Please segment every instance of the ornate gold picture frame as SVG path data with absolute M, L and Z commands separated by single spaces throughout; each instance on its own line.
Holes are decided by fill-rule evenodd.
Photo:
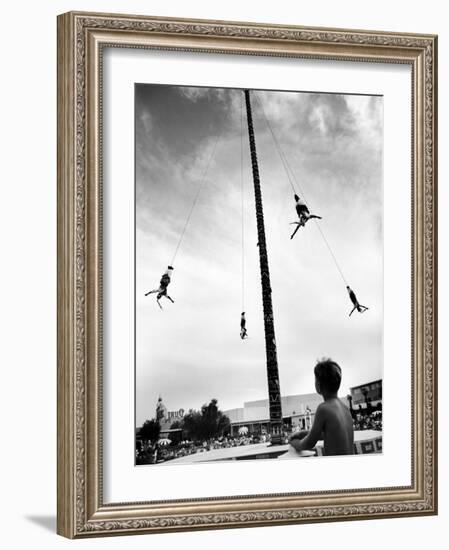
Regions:
M 437 514 L 437 36 L 429 35 L 267 25 L 262 24 L 71 12 L 58 16 L 58 512 L 57 531 L 68 538 L 175 531 L 275 525 L 297 523 L 428 515 Z M 203 498 L 154 500 L 149 487 L 147 501 L 109 502 L 104 501 L 103 422 L 103 265 L 102 261 L 103 225 L 103 167 L 102 130 L 103 55 L 106 48 L 117 48 L 228 55 L 257 56 L 366 63 L 402 64 L 411 68 L 411 220 L 411 344 L 411 484 L 404 486 L 315 491 L 299 493 L 268 493 L 261 488 L 260 494 L 239 496 L 225 495 Z

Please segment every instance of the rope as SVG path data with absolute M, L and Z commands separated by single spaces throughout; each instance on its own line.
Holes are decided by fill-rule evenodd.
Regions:
M 240 110 L 240 120 L 241 154 L 240 170 L 241 182 L 241 249 L 242 281 L 242 312 L 245 311 L 245 254 L 244 225 L 244 189 L 243 166 L 244 158 L 243 149 L 244 151 L 243 144 L 243 94 L 241 95 Z
M 345 285 L 345 287 L 349 285 L 348 284 L 346 280 L 338 262 L 327 239 L 326 239 L 325 235 L 320 226 L 320 224 L 318 224 L 316 219 L 314 219 L 316 225 L 333 259 L 336 266 Z
M 280 146 L 266 114 L 261 101 L 256 93 L 254 92 L 253 96 L 255 96 L 267 125 L 270 131 L 277 150 L 282 162 L 290 184 L 295 195 L 296 194 L 296 190 L 293 182 L 290 176 L 288 166 L 288 162 L 284 155 Z
M 181 244 L 183 240 L 186 230 L 191 218 L 194 209 L 197 202 L 202 189 L 204 187 L 206 180 L 206 176 L 208 172 L 213 156 L 214 157 L 217 146 L 219 139 L 219 135 L 217 135 L 212 151 L 202 177 L 202 179 L 197 191 L 193 202 L 189 212 L 178 242 L 170 265 L 174 265 L 175 260 Z
M 285 154 L 282 150 L 264 110 L 262 103 L 255 92 L 254 94 L 263 114 L 265 120 L 273 138 L 274 142 L 287 174 L 291 187 L 296 195 L 295 183 L 304 199 L 305 202 L 308 203 L 306 196 L 297 179 L 294 172 L 291 167 Z M 317 219 L 313 219 L 329 251 L 337 269 L 346 287 L 348 284 L 342 270 L 330 245 Z M 291 172 L 294 182 L 294 184 L 288 173 Z

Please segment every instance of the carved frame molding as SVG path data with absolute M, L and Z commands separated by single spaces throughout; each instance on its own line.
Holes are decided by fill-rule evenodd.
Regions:
M 437 514 L 437 370 L 437 116 L 437 36 L 268 25 L 234 22 L 207 21 L 71 12 L 58 17 L 58 533 L 71 538 L 104 535 L 254 526 L 309 522 Z M 405 487 L 311 493 L 208 498 L 162 502 L 102 504 L 102 386 L 102 301 L 102 194 L 101 123 L 102 55 L 103 47 L 152 48 L 227 54 L 283 56 L 361 62 L 405 63 L 412 67 L 412 218 L 412 354 L 413 358 L 412 417 L 412 486 Z

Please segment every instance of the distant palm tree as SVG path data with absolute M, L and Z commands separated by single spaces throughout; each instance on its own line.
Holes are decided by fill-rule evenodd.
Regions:
M 369 402 L 368 393 L 368 391 L 365 387 L 364 389 L 363 387 L 362 392 L 364 396 L 364 400 L 366 405 L 366 410 L 368 413 L 371 407 L 371 406 Z
M 352 397 L 349 393 L 346 397 L 349 405 L 349 409 L 352 417 L 353 415 L 354 417 L 354 411 L 352 401 L 353 398 Z

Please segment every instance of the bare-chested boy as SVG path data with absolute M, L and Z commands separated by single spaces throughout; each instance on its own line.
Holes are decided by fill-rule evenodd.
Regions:
M 337 455 L 354 454 L 353 445 L 354 436 L 353 421 L 349 410 L 338 397 L 338 390 L 340 386 L 342 373 L 338 364 L 329 359 L 323 359 L 316 364 L 314 371 L 316 392 L 323 396 L 324 402 L 319 405 L 316 411 L 314 421 L 311 429 L 305 437 L 303 432 L 293 434 L 288 441 L 298 452 L 305 450 L 312 449 L 321 438 L 324 442 L 324 455 Z

